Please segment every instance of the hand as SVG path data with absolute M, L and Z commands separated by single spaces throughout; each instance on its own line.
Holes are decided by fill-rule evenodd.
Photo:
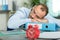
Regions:
M 33 22 L 37 22 L 37 20 L 33 19 L 30 20 Z
M 33 19 L 38 17 L 35 16 L 37 15 L 36 14 L 35 15 L 32 11 L 29 16 L 29 18 Z
M 33 7 L 33 8 L 29 15 L 29 18 L 33 18 L 31 19 L 37 18 L 36 14 L 35 13 L 35 9 L 34 8 L 36 7 Z

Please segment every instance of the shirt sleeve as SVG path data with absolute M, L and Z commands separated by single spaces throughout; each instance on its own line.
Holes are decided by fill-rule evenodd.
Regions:
M 22 8 L 18 10 L 17 11 L 8 21 L 8 28 L 15 29 L 20 27 L 18 26 L 20 26 L 28 22 L 31 22 L 31 19 L 27 17 L 26 13 L 25 12 L 24 8 Z
M 49 14 L 44 18 L 47 18 L 49 22 L 50 23 L 54 23 L 58 25 L 60 28 L 60 20 L 55 18 Z

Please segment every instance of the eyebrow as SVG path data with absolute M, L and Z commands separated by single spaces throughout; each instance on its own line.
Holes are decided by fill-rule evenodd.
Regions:
M 40 8 L 46 11 L 46 8 L 44 7 L 42 7 Z
M 42 6 L 41 9 L 45 10 L 44 6 L 43 8 Z

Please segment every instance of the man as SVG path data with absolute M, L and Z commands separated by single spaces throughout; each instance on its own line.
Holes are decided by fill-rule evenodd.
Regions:
M 20 28 L 18 27 L 28 22 L 44 22 L 45 23 L 49 21 L 45 18 L 44 18 L 48 13 L 48 7 L 46 5 L 42 4 L 37 4 L 39 5 L 35 5 L 32 9 L 28 9 L 23 7 L 16 11 L 16 13 L 9 19 L 8 24 L 8 28 L 13 29 L 15 29 Z

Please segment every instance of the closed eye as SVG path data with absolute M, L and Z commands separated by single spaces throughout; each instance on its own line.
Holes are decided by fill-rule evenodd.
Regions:
M 40 9 L 43 11 L 45 11 L 45 9 L 43 8 Z

